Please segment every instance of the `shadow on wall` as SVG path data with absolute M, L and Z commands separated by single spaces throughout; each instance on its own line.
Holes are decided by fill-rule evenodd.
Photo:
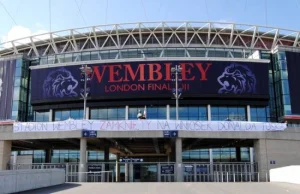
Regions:
M 75 183 L 63 183 L 65 184 L 53 186 L 39 189 L 32 190 L 23 192 L 19 192 L 19 194 L 49 194 L 59 192 L 70 189 L 80 186 L 82 185 Z

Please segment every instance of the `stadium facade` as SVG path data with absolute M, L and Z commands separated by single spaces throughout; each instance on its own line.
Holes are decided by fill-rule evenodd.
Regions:
M 300 73 L 300 48 L 299 31 L 241 24 L 193 22 L 142 22 L 123 24 L 105 25 L 59 31 L 25 38 L 0 44 L 0 160 L 0 169 L 10 169 L 27 167 L 64 166 L 68 181 L 89 179 L 79 174 L 89 171 L 108 171 L 116 181 L 224 181 L 245 181 L 268 180 L 268 171 L 273 168 L 290 165 L 299 165 L 300 131 L 298 127 L 300 123 L 300 95 L 298 74 Z M 176 97 L 179 102 L 177 119 L 176 108 Z M 85 109 L 83 97 L 87 99 Z M 141 113 L 141 120 L 136 117 Z

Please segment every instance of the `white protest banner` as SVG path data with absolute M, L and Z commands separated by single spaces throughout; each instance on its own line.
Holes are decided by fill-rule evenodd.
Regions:
M 282 131 L 287 127 L 285 123 L 256 122 L 234 121 L 208 121 L 164 120 L 64 120 L 66 121 L 46 122 L 15 122 L 13 125 L 13 132 L 54 132 L 61 131 L 84 130 L 111 131 L 134 131 L 169 130 L 199 131 Z

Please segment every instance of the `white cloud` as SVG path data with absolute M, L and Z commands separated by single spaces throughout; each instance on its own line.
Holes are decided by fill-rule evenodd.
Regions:
M 231 20 L 223 19 L 220 20 L 219 20 L 215 22 L 214 23 L 213 27 L 220 28 L 231 28 L 231 27 L 230 23 L 231 24 L 236 23 Z M 229 22 L 230 24 L 228 24 Z
M 40 36 L 36 36 L 36 37 L 33 41 L 43 40 L 44 39 L 48 39 L 49 37 L 49 35 L 44 33 L 46 33 L 49 31 L 43 30 L 39 30 L 35 32 L 32 32 L 30 29 L 23 26 L 17 25 L 19 26 L 14 26 L 10 29 L 6 35 L 1 37 L 1 42 L 5 44 L 3 45 L 0 44 L 0 48 L 2 45 L 4 48 L 8 48 L 12 47 L 12 44 L 8 42 L 10 41 L 19 39 L 21 40 L 15 41 L 15 46 L 19 46 L 18 45 L 30 42 L 30 39 L 25 37 L 41 34 Z

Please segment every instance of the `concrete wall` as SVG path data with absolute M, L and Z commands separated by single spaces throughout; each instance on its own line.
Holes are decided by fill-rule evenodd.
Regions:
M 289 183 L 300 184 L 300 166 L 286 166 L 288 167 L 283 167 L 270 170 L 270 182 L 285 182 Z
M 9 162 L 10 161 L 11 149 L 12 142 L 10 141 L 1 141 L 0 139 L 0 170 L 6 170 L 7 166 L 7 165 Z
M 46 169 L 44 170 L 18 170 L 14 171 L 10 170 L 4 171 L 0 171 L 0 194 L 19 192 L 29 190 L 46 187 L 55 185 L 62 184 L 65 182 L 65 171 L 61 169 Z
M 265 180 L 266 173 L 270 171 L 269 170 L 281 167 L 283 167 L 291 165 L 300 165 L 300 141 L 285 140 L 267 139 L 259 139 L 254 142 L 255 162 L 258 162 L 258 168 L 261 175 L 261 180 Z

